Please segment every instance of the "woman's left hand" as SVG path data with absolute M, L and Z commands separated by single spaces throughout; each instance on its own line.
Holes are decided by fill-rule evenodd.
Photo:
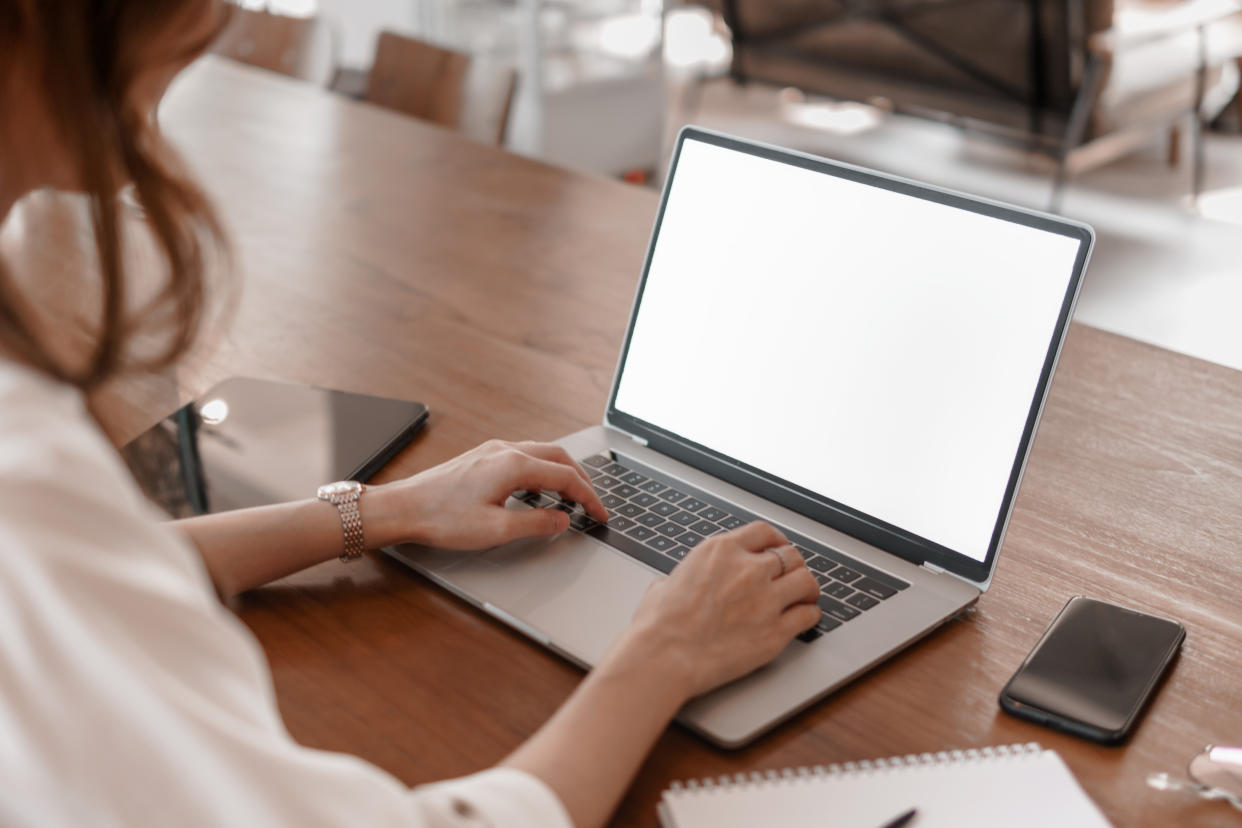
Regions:
M 570 516 L 558 509 L 505 509 L 504 503 L 515 490 L 550 490 L 581 504 L 592 518 L 604 522 L 608 516 L 585 471 L 558 445 L 532 442 L 512 443 L 492 440 L 445 463 L 401 481 L 370 487 L 358 502 L 369 547 L 376 547 L 405 541 L 446 549 L 470 550 L 487 548 L 521 538 L 553 535 L 568 529 Z

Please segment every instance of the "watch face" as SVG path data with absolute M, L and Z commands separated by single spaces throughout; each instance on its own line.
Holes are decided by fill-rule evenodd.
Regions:
M 322 486 L 319 491 L 321 496 L 326 497 L 330 497 L 348 494 L 357 491 L 361 489 L 361 485 L 355 481 L 340 481 Z

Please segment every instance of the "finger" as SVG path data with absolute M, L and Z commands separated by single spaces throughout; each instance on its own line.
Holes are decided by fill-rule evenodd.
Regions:
M 775 581 L 796 568 L 802 563 L 802 559 L 796 548 L 789 544 L 765 549 L 764 554 L 771 559 L 772 566 L 771 579 Z
M 557 534 L 569 529 L 569 515 L 558 509 L 542 509 L 516 510 L 506 509 L 504 513 L 504 530 L 506 541 L 530 537 L 544 537 Z
M 771 547 L 788 545 L 789 541 L 784 535 L 769 524 L 762 521 L 756 521 L 732 531 L 729 535 L 747 550 L 757 552 Z
M 528 441 L 517 445 L 521 450 L 537 458 L 566 465 L 573 469 L 589 484 L 590 479 L 584 468 L 561 446 L 553 443 L 543 443 Z
M 789 571 L 784 575 L 776 579 L 773 584 L 776 597 L 780 607 L 784 609 L 798 603 L 808 603 L 813 604 L 818 600 L 819 592 L 819 584 L 809 570 L 804 567 L 799 567 Z
M 783 636 L 790 639 L 799 634 L 816 626 L 819 622 L 821 614 L 818 606 L 810 604 L 795 604 L 781 614 L 778 620 L 778 626 Z
M 569 467 L 558 463 L 539 459 L 524 453 L 520 453 L 517 479 L 511 481 L 513 489 L 540 490 L 548 490 L 557 492 L 567 499 L 580 503 L 593 518 L 602 522 L 608 520 L 608 514 L 599 497 L 592 486 Z

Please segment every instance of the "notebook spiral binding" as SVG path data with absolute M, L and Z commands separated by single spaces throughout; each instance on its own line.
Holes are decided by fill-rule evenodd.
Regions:
M 698 780 L 673 781 L 668 792 L 710 792 L 717 789 L 740 787 L 755 788 L 786 784 L 800 780 L 853 774 L 890 772 L 912 767 L 946 764 L 966 764 L 976 762 L 1020 758 L 1040 753 L 1044 750 L 1038 742 L 962 750 L 940 751 L 871 760 L 850 761 L 845 763 L 736 774 Z

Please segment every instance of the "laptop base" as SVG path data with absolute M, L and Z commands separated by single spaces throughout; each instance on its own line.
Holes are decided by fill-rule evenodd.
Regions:
M 917 567 L 639 445 L 616 430 L 595 426 L 557 441 L 575 457 L 584 458 L 609 450 L 689 487 L 713 493 L 715 500 L 841 551 L 869 566 L 910 584 L 910 588 L 811 642 L 793 641 L 774 662 L 745 677 L 688 703 L 677 719 L 714 744 L 734 749 L 747 743 L 947 621 L 979 598 L 979 589 L 952 576 Z M 582 532 L 567 532 L 554 539 L 517 542 L 493 549 L 470 553 L 439 551 L 407 544 L 388 553 L 503 622 L 583 668 L 597 664 L 614 640 L 625 631 L 646 588 L 664 574 Z M 513 501 L 511 508 L 530 508 Z

